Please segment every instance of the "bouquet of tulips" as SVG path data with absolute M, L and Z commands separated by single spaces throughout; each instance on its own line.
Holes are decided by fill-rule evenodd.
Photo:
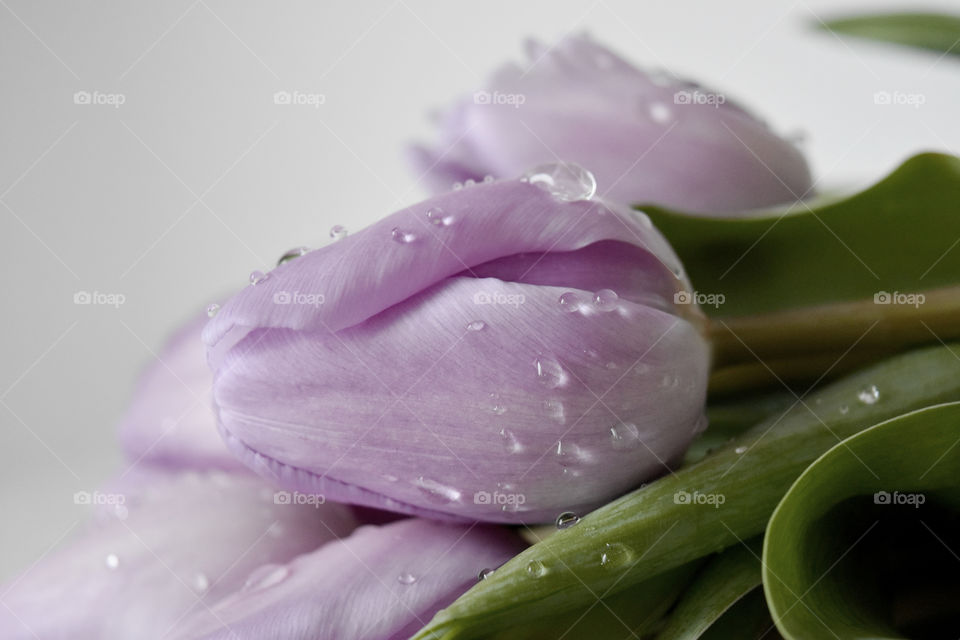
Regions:
M 507 65 L 440 118 L 438 142 L 410 149 L 411 165 L 436 194 L 356 232 L 335 226 L 325 247 L 291 249 L 270 272 L 253 272 L 248 284 L 177 331 L 141 381 L 119 433 L 131 469 L 86 499 L 94 512 L 86 529 L 3 588 L 2 638 L 119 638 L 300 640 L 644 638 L 956 638 L 960 528 L 960 347 L 949 343 L 960 336 L 960 158 L 931 153 L 915 156 L 870 188 L 848 196 L 819 197 L 803 154 L 743 106 L 704 86 L 638 68 L 586 37 L 576 36 L 546 48 L 532 42 L 526 67 Z

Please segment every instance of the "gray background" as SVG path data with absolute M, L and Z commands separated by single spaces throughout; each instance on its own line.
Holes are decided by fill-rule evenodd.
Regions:
M 809 28 L 817 19 L 850 9 L 898 6 L 892 3 L 829 0 L 705 2 L 611 0 L 465 3 L 416 1 L 239 3 L 222 0 L 189 0 L 144 4 L 116 0 L 39 2 L 0 0 L 0 254 L 4 329 L 0 335 L 0 550 L 0 578 L 13 574 L 56 545 L 88 512 L 72 503 L 73 492 L 95 488 L 121 465 L 114 431 L 139 369 L 147 365 L 169 331 L 208 302 L 245 283 L 249 270 L 269 268 L 289 246 L 323 244 L 333 223 L 355 230 L 424 194 L 403 165 L 400 146 L 411 139 L 430 139 L 427 111 L 449 104 L 460 92 L 472 92 L 493 67 L 520 54 L 522 37 L 532 35 L 551 41 L 568 32 L 586 30 L 635 61 L 697 78 L 751 105 L 780 131 L 806 133 L 805 147 L 822 185 L 855 185 L 874 179 L 919 148 L 958 151 L 960 135 L 955 119 L 960 97 L 960 64 L 953 59 L 835 38 Z M 120 307 L 74 305 L 72 296 L 81 290 L 123 294 L 127 302 Z M 321 107 L 274 105 L 273 93 L 282 90 L 324 94 Z M 922 107 L 873 104 L 874 91 L 922 93 Z M 123 106 L 74 104 L 76 91 L 123 94 Z M 960 4 L 941 2 L 927 5 L 960 11 Z

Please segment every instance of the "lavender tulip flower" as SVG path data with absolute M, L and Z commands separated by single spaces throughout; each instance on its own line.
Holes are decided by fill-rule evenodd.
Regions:
M 260 580 L 212 605 L 209 610 L 199 610 L 184 624 L 178 640 L 301 640 L 328 639 L 405 640 L 477 581 L 478 573 L 501 564 L 520 551 L 524 546 L 513 532 L 491 527 L 465 527 L 412 518 L 383 526 L 363 526 L 343 541 L 333 542 L 262 575 Z
M 123 451 L 130 460 L 176 468 L 219 469 L 235 472 L 247 472 L 247 468 L 229 453 L 218 433 L 211 405 L 212 374 L 207 364 L 201 332 L 208 318 L 205 312 L 174 333 L 142 375 L 129 407 L 121 422 L 119 433 Z
M 568 37 L 550 50 L 528 42 L 530 60 L 526 70 L 510 63 L 496 72 L 482 90 L 462 100 L 440 120 L 440 142 L 434 147 L 415 146 L 410 156 L 417 171 L 425 175 L 437 193 L 449 190 L 453 182 L 517 175 L 528 167 L 560 158 L 590 168 L 604 186 L 603 197 L 630 205 L 654 203 L 702 213 L 732 213 L 795 200 L 811 189 L 811 174 L 799 149 L 770 130 L 768 126 L 721 94 L 687 82 L 641 71 L 603 47 L 583 37 Z
M 103 498 L 89 529 L 62 549 L 38 561 L 1 590 L 5 607 L 0 608 L 0 637 L 10 640 L 88 638 L 128 640 L 169 637 L 189 614 L 240 589 L 251 574 L 266 571 L 261 567 L 282 564 L 333 539 L 350 534 L 356 523 L 349 508 L 339 505 L 276 504 L 274 490 L 251 474 L 172 472 L 139 469 L 95 495 Z
M 439 518 L 509 522 L 544 522 L 567 510 L 585 512 L 665 471 L 702 427 L 709 349 L 699 330 L 700 311 L 677 292 L 690 288 L 675 255 L 644 214 L 590 199 L 595 186 L 589 173 L 570 166 L 539 169 L 525 179 L 473 186 L 408 207 L 343 240 L 282 265 L 227 302 L 203 332 L 214 373 L 214 400 L 221 432 L 236 455 L 257 472 L 281 484 L 338 501 Z

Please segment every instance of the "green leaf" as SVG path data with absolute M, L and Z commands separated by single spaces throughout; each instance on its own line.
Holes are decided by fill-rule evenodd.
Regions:
M 718 620 L 741 599 L 761 584 L 760 554 L 762 550 L 762 541 L 758 539 L 747 544 L 730 547 L 711 560 L 694 582 L 684 593 L 664 628 L 657 636 L 657 640 L 697 640 Z
M 944 345 L 897 356 L 818 391 L 780 415 L 773 416 L 700 461 L 610 503 L 583 517 L 580 523 L 526 549 L 437 615 L 416 638 L 477 638 L 536 619 L 546 619 L 595 602 L 596 594 L 609 595 L 762 533 L 773 510 L 787 489 L 809 464 L 843 438 L 879 422 L 917 408 L 960 399 L 960 355 Z
M 758 587 L 753 590 L 740 599 L 701 636 L 701 640 L 782 640 L 771 619 L 764 596 L 762 588 Z
M 768 604 L 781 634 L 792 640 L 812 638 L 923 638 L 956 636 L 960 561 L 954 549 L 960 549 L 960 412 L 960 402 L 922 409 L 884 422 L 851 437 L 826 452 L 798 478 L 773 513 L 765 538 L 763 575 Z
M 895 43 L 934 51 L 943 54 L 960 55 L 960 17 L 945 14 L 927 13 L 896 13 L 892 14 L 868 15 L 837 19 L 822 23 L 823 27 L 829 30 L 858 37 Z
M 641 207 L 669 240 L 680 257 L 698 294 L 723 294 L 724 302 L 720 306 L 700 305 L 708 315 L 719 318 L 764 313 L 844 301 L 872 300 L 877 292 L 913 293 L 960 284 L 960 250 L 951 249 L 960 232 L 960 159 L 947 155 L 928 153 L 912 157 L 881 182 L 857 194 L 838 201 L 794 205 L 789 209 L 743 218 L 721 218 L 692 215 L 656 207 Z

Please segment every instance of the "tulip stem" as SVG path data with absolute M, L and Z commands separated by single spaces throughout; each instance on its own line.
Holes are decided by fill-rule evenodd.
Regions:
M 776 385 L 780 383 L 802 385 L 822 378 L 831 378 L 910 347 L 960 338 L 960 287 L 947 287 L 914 294 L 891 294 L 871 300 L 844 302 L 731 318 L 711 318 L 708 333 L 714 349 L 714 364 L 710 382 L 711 393 L 722 394 Z

